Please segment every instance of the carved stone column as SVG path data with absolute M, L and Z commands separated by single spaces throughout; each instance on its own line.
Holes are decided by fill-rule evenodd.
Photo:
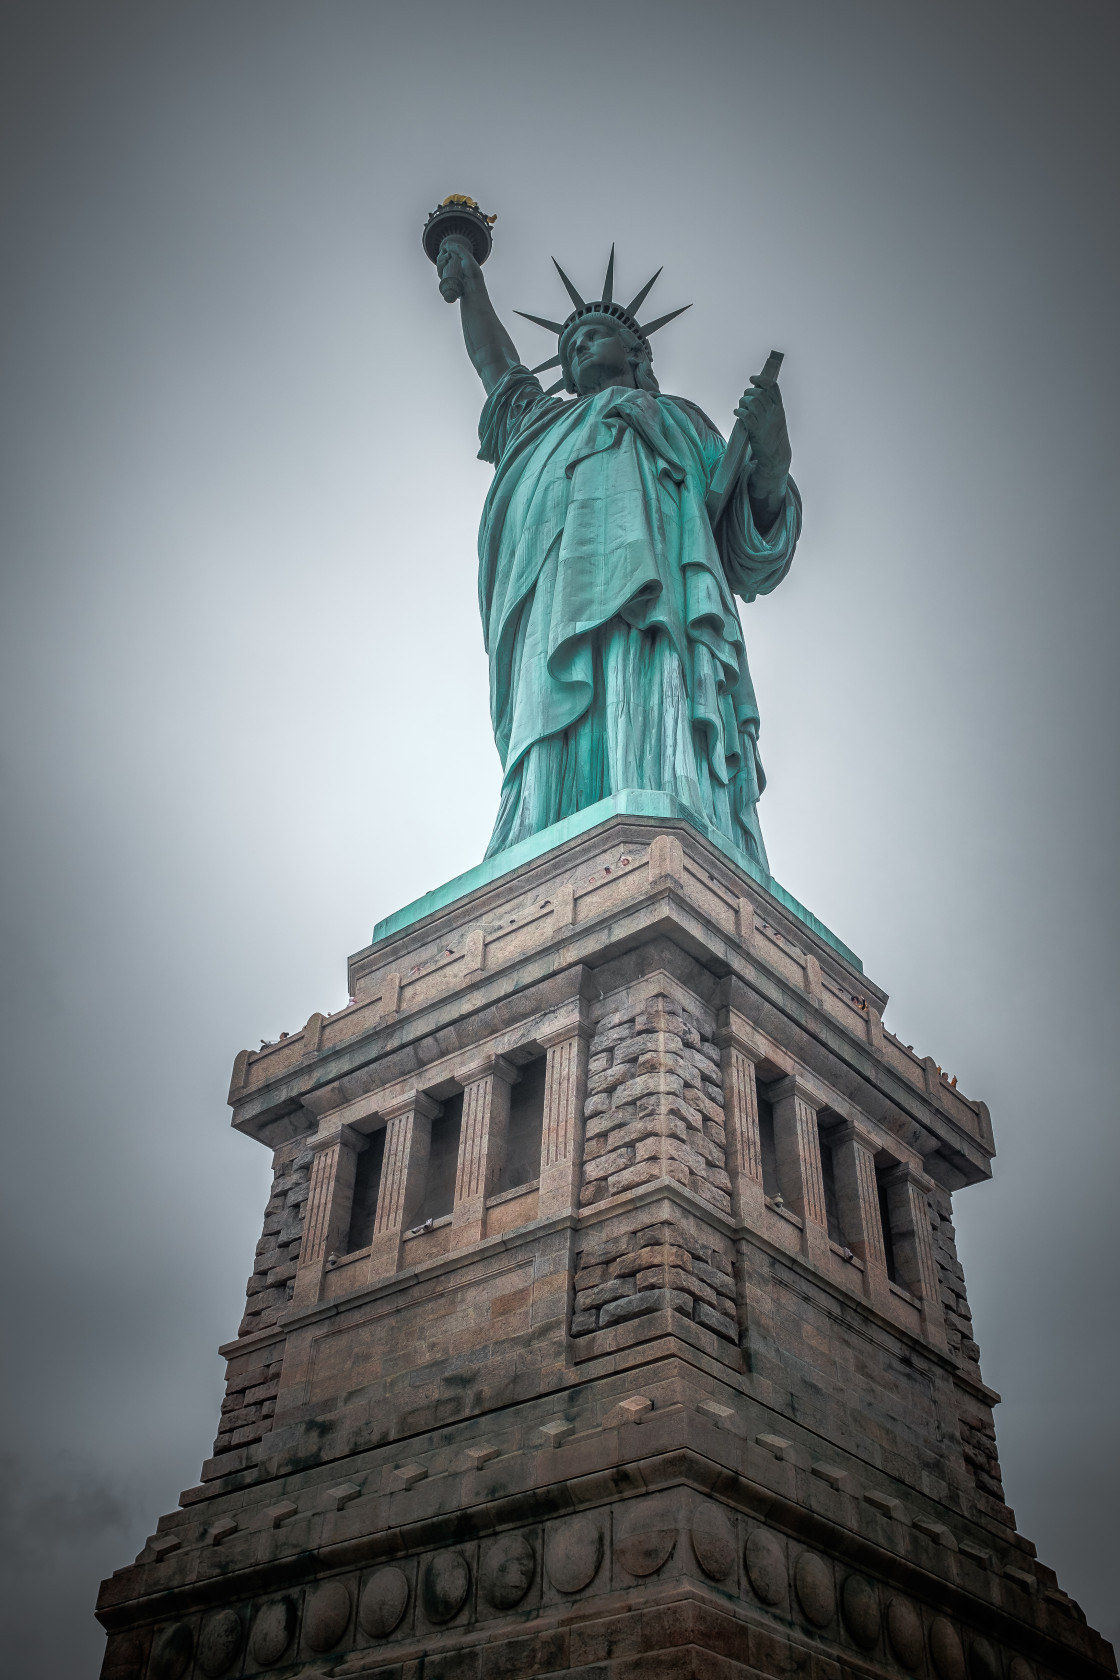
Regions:
M 864 1292 L 882 1308 L 889 1302 L 889 1285 L 875 1165 L 876 1140 L 868 1130 L 857 1122 L 847 1122 L 833 1133 L 833 1160 L 839 1217 L 845 1243 L 864 1263 Z
M 948 1345 L 937 1268 L 933 1253 L 930 1219 L 927 1196 L 934 1188 L 933 1180 L 905 1161 L 888 1170 L 882 1177 L 890 1219 L 896 1269 L 900 1283 L 920 1301 L 924 1333 L 930 1341 L 941 1347 Z
M 399 1270 L 402 1240 L 423 1193 L 428 1167 L 432 1119 L 440 1112 L 440 1105 L 422 1093 L 416 1092 L 386 1111 L 386 1139 L 371 1251 L 369 1275 L 371 1280 L 389 1275 Z
M 583 1143 L 583 1107 L 586 1088 L 589 1045 L 593 1028 L 580 1016 L 540 1040 L 547 1054 L 538 1209 L 538 1217 L 562 1216 L 578 1210 L 579 1180 Z
M 314 1151 L 303 1237 L 292 1300 L 294 1306 L 313 1304 L 319 1300 L 326 1261 L 330 1253 L 342 1251 L 349 1231 L 359 1138 L 347 1126 L 312 1140 L 309 1147 Z
M 740 1222 L 757 1226 L 761 1223 L 765 1199 L 758 1114 L 756 1072 L 757 1053 L 739 1015 L 729 1010 L 716 1035 L 720 1047 L 724 1096 L 728 1170 L 732 1183 L 732 1205 L 734 1214 Z
M 459 1074 L 463 1089 L 463 1105 L 452 1226 L 452 1248 L 456 1248 L 480 1241 L 485 1233 L 486 1200 L 496 1189 L 507 1139 L 511 1085 L 519 1076 L 517 1069 L 500 1056 L 490 1055 Z
M 769 1093 L 774 1109 L 775 1150 L 778 1176 L 783 1200 L 803 1221 L 802 1252 L 816 1264 L 827 1268 L 830 1256 L 826 1208 L 815 1102 L 797 1074 L 785 1078 L 770 1087 Z

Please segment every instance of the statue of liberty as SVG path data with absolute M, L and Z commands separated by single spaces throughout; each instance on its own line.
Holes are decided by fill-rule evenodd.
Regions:
M 496 466 L 479 533 L 479 601 L 490 668 L 491 715 L 505 777 L 488 857 L 623 789 L 668 792 L 762 867 L 768 868 L 756 807 L 765 782 L 758 750 L 759 717 L 734 593 L 747 602 L 776 588 L 791 563 L 800 528 L 800 497 L 789 475 L 791 456 L 774 355 L 741 397 L 731 447 L 699 408 L 685 399 L 660 393 L 648 338 L 681 310 L 641 326 L 637 316 L 657 275 L 624 308 L 613 300 L 613 248 L 599 300 L 586 302 L 556 264 L 574 308 L 562 322 L 525 316 L 558 336 L 557 354 L 533 369 L 526 368 L 491 303 L 480 264 L 491 248 L 487 221 L 470 201 L 458 197 L 433 214 L 424 236 L 446 299 L 459 301 L 466 349 L 486 391 L 478 454 Z M 562 377 L 546 391 L 536 375 L 555 366 Z

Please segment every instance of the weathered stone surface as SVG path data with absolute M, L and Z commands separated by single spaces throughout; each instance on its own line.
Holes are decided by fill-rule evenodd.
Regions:
M 559 1592 L 573 1594 L 589 1586 L 599 1571 L 604 1556 L 604 1536 L 601 1524 L 592 1517 L 580 1514 L 551 1524 L 546 1532 L 545 1547 L 545 1570 L 549 1580 Z
M 152 1680 L 179 1680 L 187 1672 L 194 1649 L 194 1641 L 190 1627 L 183 1622 L 162 1629 L 155 1638 L 149 1663 L 148 1672 Z
M 274 1175 L 239 1336 L 226 1347 L 227 1383 L 214 1455 L 131 1567 L 104 1583 L 99 1611 L 108 1631 L 103 1680 L 156 1680 L 170 1629 L 196 1630 L 198 1656 L 181 1677 L 383 1669 L 387 1680 L 505 1680 L 572 1671 L 600 1680 L 689 1679 L 725 1662 L 777 1676 L 812 1667 L 829 1680 L 861 1662 L 954 1680 L 953 1638 L 973 1680 L 988 1680 L 981 1631 L 1003 1664 L 1044 1629 L 1054 1673 L 1106 1680 L 1109 1656 L 1013 1528 L 955 1240 L 951 1189 L 986 1177 L 992 1139 L 986 1116 L 880 1026 L 885 997 L 830 942 L 685 824 L 626 818 L 585 835 L 393 933 L 354 960 L 351 1005 L 236 1067 L 235 1124 L 273 1149 Z M 875 1167 L 886 1173 L 897 1288 L 887 1280 Z M 825 1206 L 823 1150 L 830 1150 L 835 1206 Z M 943 1619 L 940 1659 L 925 1636 Z
M 894 1595 L 890 1600 L 887 1607 L 886 1621 L 890 1645 L 895 1655 L 904 1667 L 911 1670 L 917 1669 L 923 1658 L 924 1646 L 921 1619 L 917 1610 L 909 1600 Z
M 339 1643 L 349 1626 L 351 1607 L 350 1593 L 341 1581 L 325 1582 L 310 1592 L 305 1602 L 303 1621 L 303 1636 L 314 1652 L 329 1652 Z
M 804 1551 L 800 1554 L 795 1565 L 794 1578 L 797 1600 L 807 1620 L 815 1627 L 824 1627 L 833 1619 L 836 1606 L 834 1579 L 831 1566 L 815 1552 Z
M 359 1602 L 358 1619 L 361 1627 L 366 1634 L 375 1639 L 384 1639 L 394 1631 L 403 1618 L 409 1599 L 409 1583 L 404 1573 L 394 1566 L 387 1566 L 374 1572 L 365 1585 Z
M 971 1680 L 1001 1680 L 1002 1671 L 997 1653 L 989 1641 L 980 1635 L 971 1642 L 968 1654 L 968 1672 Z
M 878 1641 L 881 1627 L 881 1617 L 878 1596 L 873 1586 L 862 1575 L 850 1574 L 844 1578 L 841 1590 L 841 1606 L 844 1623 L 857 1644 L 866 1651 L 874 1648 Z
M 765 1605 L 774 1606 L 782 1604 L 788 1595 L 789 1579 L 784 1547 L 775 1535 L 762 1528 L 755 1528 L 749 1536 L 744 1549 L 744 1561 L 749 1582 L 757 1598 Z
M 423 1574 L 421 1593 L 421 1603 L 428 1620 L 437 1624 L 445 1623 L 457 1615 L 466 1601 L 470 1586 L 470 1567 L 460 1551 L 450 1550 L 438 1553 L 428 1561 Z
M 215 1680 L 227 1673 L 240 1653 L 244 1637 L 242 1618 L 233 1609 L 224 1609 L 208 1617 L 203 1623 L 199 1637 L 197 1663 L 207 1680 Z
M 716 1582 L 725 1582 L 735 1572 L 737 1547 L 734 1527 L 724 1512 L 706 1501 L 694 1511 L 690 1531 L 691 1543 L 698 1562 L 706 1575 Z
M 945 1616 L 937 1616 L 930 1627 L 929 1640 L 929 1649 L 935 1671 L 940 1680 L 967 1680 L 964 1655 L 959 1634 L 951 1622 Z
M 297 1616 L 295 1603 L 289 1595 L 262 1605 L 253 1619 L 249 1640 L 249 1654 L 256 1663 L 266 1667 L 278 1663 L 289 1649 L 295 1632 Z
M 483 1545 L 479 1562 L 479 1589 L 485 1601 L 495 1609 L 506 1610 L 520 1604 L 528 1592 L 536 1571 L 536 1554 L 532 1544 L 524 1535 L 515 1534 L 499 1537 Z

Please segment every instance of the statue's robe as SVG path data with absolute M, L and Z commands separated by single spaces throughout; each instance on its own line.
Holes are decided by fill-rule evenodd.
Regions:
M 748 601 L 775 588 L 789 567 L 800 529 L 800 498 L 791 480 L 782 513 L 766 536 L 758 531 L 741 487 L 713 536 L 704 498 L 726 445 L 701 410 L 683 399 L 616 386 L 573 402 L 549 397 L 525 367 L 509 370 L 487 400 L 480 423 L 480 457 L 497 465 L 479 536 L 479 602 L 490 664 L 491 720 L 505 775 L 489 856 L 614 793 L 635 788 L 669 792 L 766 868 L 755 804 L 766 782 L 758 753 L 759 716 L 733 591 Z

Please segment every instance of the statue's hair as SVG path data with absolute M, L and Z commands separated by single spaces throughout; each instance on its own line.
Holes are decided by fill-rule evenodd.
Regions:
M 612 327 L 623 343 L 639 389 L 654 393 L 659 392 L 659 385 L 653 370 L 652 353 L 648 342 L 622 322 L 603 311 L 599 317 Z M 572 374 L 568 350 L 575 328 L 587 321 L 590 317 L 585 313 L 571 323 L 560 339 L 558 347 L 565 391 L 575 395 L 577 390 Z

